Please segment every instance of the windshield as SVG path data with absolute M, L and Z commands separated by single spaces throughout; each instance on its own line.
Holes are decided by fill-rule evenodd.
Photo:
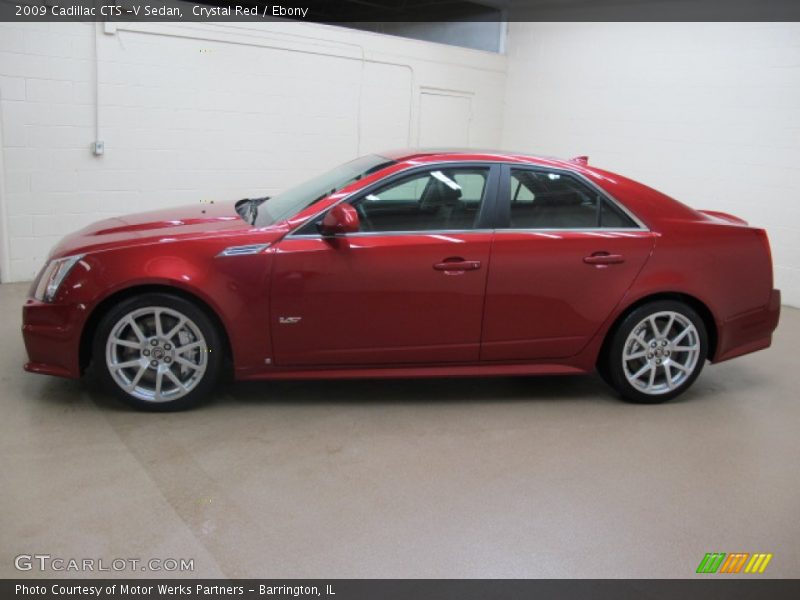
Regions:
M 323 198 L 353 182 L 394 163 L 395 162 L 378 155 L 368 155 L 354 160 L 339 166 L 330 171 L 309 180 L 266 200 L 257 207 L 253 221 L 256 226 L 263 227 L 290 217 Z

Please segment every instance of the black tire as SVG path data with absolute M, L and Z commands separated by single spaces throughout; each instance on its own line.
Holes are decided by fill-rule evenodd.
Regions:
M 100 319 L 93 344 L 93 364 L 95 375 L 104 387 L 128 404 L 138 409 L 158 412 L 183 410 L 196 406 L 207 398 L 220 377 L 223 361 L 223 347 L 221 335 L 217 327 L 205 312 L 194 303 L 182 297 L 167 293 L 147 293 L 131 297 L 110 308 Z M 148 309 L 157 309 L 164 336 L 151 347 L 152 339 L 158 337 L 148 324 L 155 328 L 155 316 L 150 321 L 146 313 L 136 318 L 138 332 L 146 335 L 144 343 L 132 329 L 120 329 L 120 321 L 127 316 Z M 131 385 L 144 380 L 145 384 L 127 391 L 113 374 L 107 356 L 118 359 L 121 352 L 129 352 L 131 361 L 138 360 L 151 366 L 134 366 L 127 369 L 113 368 L 118 378 L 128 377 Z M 109 338 L 115 328 L 128 336 L 126 342 L 141 345 L 140 349 L 114 345 L 113 350 L 108 348 Z M 158 386 L 153 382 L 153 388 L 159 390 L 151 400 L 143 397 L 149 380 L 160 379 Z M 168 330 L 180 323 L 180 315 L 187 319 L 186 325 L 167 340 Z M 182 378 L 184 372 L 189 379 L 181 388 L 170 377 Z M 180 354 L 181 339 L 188 339 L 187 344 L 195 347 Z M 193 370 L 183 365 L 195 361 L 201 366 Z M 170 370 L 173 374 L 168 378 L 165 370 Z M 161 389 L 167 390 L 162 398 Z
M 691 307 L 680 301 L 660 300 L 645 304 L 631 311 L 612 331 L 597 366 L 601 377 L 627 401 L 642 404 L 655 404 L 667 401 L 681 394 L 689 388 L 699 375 L 706 361 L 708 350 L 708 336 L 703 320 Z M 696 359 L 694 352 L 683 352 L 673 349 L 687 347 L 681 345 L 686 337 L 680 339 L 677 344 L 671 344 L 668 331 L 662 338 L 652 334 L 652 327 L 643 325 L 644 321 L 657 314 L 656 325 L 666 329 L 670 318 L 664 313 L 675 313 L 680 315 L 694 326 L 696 337 L 690 332 L 687 336 L 696 343 L 691 345 L 697 348 Z M 626 344 L 633 344 L 629 347 L 637 353 L 646 352 L 645 357 L 627 360 L 629 371 L 648 368 L 645 372 L 648 379 L 654 369 L 657 378 L 650 387 L 641 380 L 634 380 L 642 386 L 653 391 L 647 391 L 636 387 L 630 382 L 624 366 L 623 353 L 626 349 Z M 628 338 L 636 328 L 649 343 L 643 345 Z M 676 373 L 681 382 L 674 386 L 671 379 L 667 381 L 667 372 Z M 675 365 L 676 361 L 684 368 L 679 372 Z M 676 320 L 672 327 L 681 326 L 681 322 Z M 656 348 L 651 348 L 652 341 L 656 341 Z M 661 344 L 668 339 L 666 346 L 662 349 Z M 669 352 L 666 356 L 654 352 Z M 670 331 L 683 331 L 671 328 Z M 651 332 L 652 340 L 647 334 Z

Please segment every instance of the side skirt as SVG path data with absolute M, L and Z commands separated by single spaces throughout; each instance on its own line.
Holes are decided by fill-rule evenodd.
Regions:
M 466 377 L 510 376 L 519 375 L 563 375 L 588 373 L 588 370 L 569 365 L 540 363 L 538 364 L 495 364 L 420 366 L 392 367 L 331 368 L 297 369 L 275 367 L 269 370 L 256 373 L 237 373 L 236 379 L 241 380 L 337 379 L 380 378 Z

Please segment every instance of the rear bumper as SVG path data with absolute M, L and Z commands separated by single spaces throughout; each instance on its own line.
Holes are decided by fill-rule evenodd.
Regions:
M 769 347 L 772 340 L 772 334 L 777 327 L 779 321 L 781 300 L 780 290 L 772 290 L 769 302 L 766 306 L 734 317 L 725 322 L 720 328 L 716 354 L 712 362 L 719 362 Z
M 48 304 L 29 298 L 23 307 L 22 333 L 29 360 L 24 366 L 26 371 L 63 377 L 74 378 L 80 377 L 80 338 L 87 312 L 86 307 L 81 304 L 76 305 Z

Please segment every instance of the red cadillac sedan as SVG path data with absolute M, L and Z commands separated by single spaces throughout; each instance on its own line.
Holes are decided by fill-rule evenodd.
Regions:
M 506 152 L 462 151 L 401 151 L 361 157 L 275 196 L 162 210 L 109 219 L 91 225 L 61 240 L 33 284 L 23 310 L 23 331 L 31 372 L 77 378 L 90 369 L 120 397 L 139 409 L 170 410 L 191 407 L 207 396 L 226 369 L 238 380 L 379 377 L 473 376 L 598 373 L 625 399 L 642 403 L 663 402 L 687 390 L 708 360 L 715 363 L 768 347 L 779 319 L 780 293 L 774 289 L 767 233 L 729 214 L 695 210 L 644 185 L 590 166 L 584 156 L 565 161 Z

